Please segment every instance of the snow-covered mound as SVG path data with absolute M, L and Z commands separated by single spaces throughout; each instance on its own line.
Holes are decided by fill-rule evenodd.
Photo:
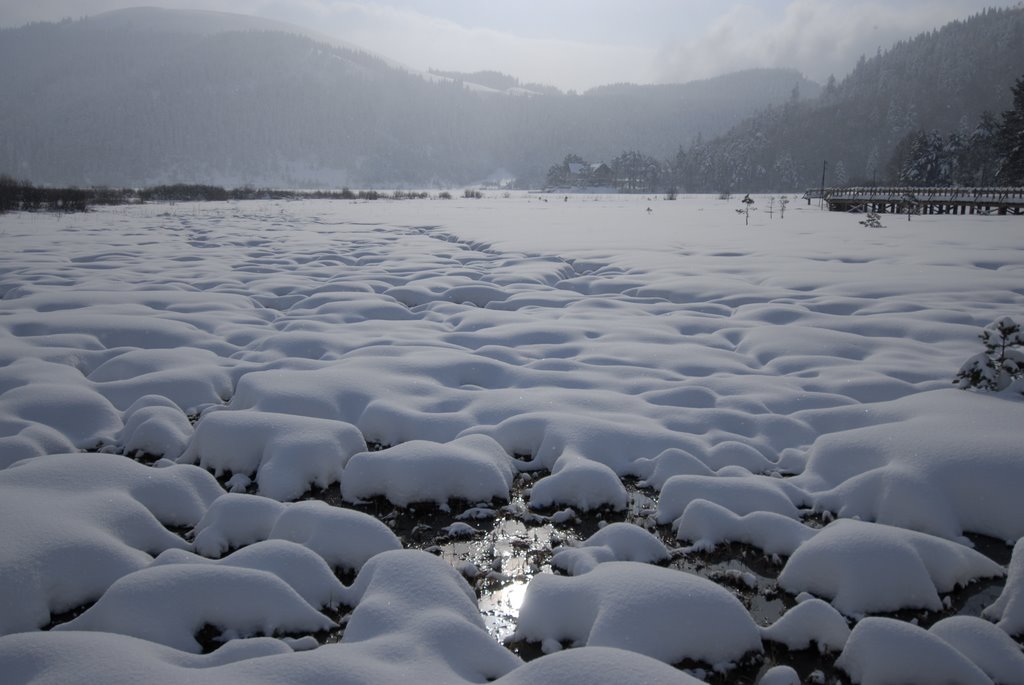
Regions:
M 186 415 L 175 403 L 161 395 L 145 395 L 134 402 L 124 413 L 124 427 L 117 439 L 117 443 L 121 450 L 127 454 L 145 454 L 175 460 L 184 452 L 194 433 L 193 428 Z
M 538 683 L 558 683 L 562 685 L 619 685 L 626 682 L 640 682 L 652 685 L 698 685 L 702 682 L 658 661 L 621 649 L 602 647 L 582 647 L 548 655 L 530 662 L 496 681 L 502 685 L 534 685 Z
M 680 475 L 668 479 L 662 487 L 658 504 L 657 519 L 660 524 L 672 523 L 676 526 L 688 506 L 694 501 L 703 500 L 716 504 L 740 516 L 756 512 L 768 512 L 794 519 L 799 518 L 799 512 L 783 482 L 777 479 L 765 477 L 730 477 L 687 475 Z
M 537 481 L 530 491 L 530 507 L 535 508 L 544 508 L 560 505 L 568 505 L 583 511 L 587 511 L 605 506 L 618 510 L 626 508 L 629 497 L 625 488 L 616 473 L 608 466 L 602 463 L 585 458 L 573 453 L 567 453 L 557 459 L 552 468 L 551 474 Z
M 52 614 L 59 614 L 99 598 L 104 591 L 121 577 L 148 566 L 154 556 L 168 549 L 188 547 L 186 542 L 165 527 L 194 525 L 223 491 L 210 474 L 189 465 L 153 469 L 114 455 L 75 454 L 37 457 L 0 471 L 0 518 L 3 522 L 3 543 L 0 547 L 0 634 L 40 628 L 48 623 Z
M 201 653 L 201 647 L 194 637 L 205 625 L 211 625 L 223 632 L 238 637 L 324 630 L 335 627 L 334 623 L 311 606 L 287 583 L 274 573 L 239 566 L 179 563 L 142 569 L 118 579 L 104 593 L 98 602 L 78 617 L 54 628 L 58 630 L 90 630 L 130 635 L 192 653 Z
M 219 558 L 229 550 L 245 546 L 261 540 L 268 539 L 276 521 L 286 509 L 287 505 L 265 497 L 248 495 L 237 493 L 227 493 L 216 499 L 191 531 L 194 535 L 193 546 L 198 553 L 211 558 Z
M 232 641 L 209 655 L 193 655 L 135 638 L 106 633 L 66 632 L 47 634 L 17 634 L 0 639 L 0 666 L 11 685 L 41 684 L 48 682 L 103 682 L 109 685 L 137 685 L 140 672 L 151 685 L 179 685 L 184 681 L 200 685 L 303 685 L 324 680 L 342 685 L 359 685 L 369 682 L 391 685 L 420 681 L 469 685 L 491 679 L 500 685 L 531 685 L 548 682 L 569 685 L 620 685 L 634 680 L 652 685 L 695 685 L 702 682 L 658 661 L 619 649 L 587 647 L 549 655 L 510 670 L 508 663 L 480 671 L 469 666 L 475 655 L 464 653 L 453 668 L 444 668 L 441 661 L 422 651 L 412 654 L 393 645 L 362 643 L 355 645 L 342 644 L 294 655 L 283 641 L 264 638 Z M 508 671 L 502 677 L 494 677 L 495 671 Z
M 355 502 L 379 495 L 400 506 L 423 502 L 432 502 L 446 508 L 449 499 L 460 499 L 473 502 L 500 499 L 508 500 L 515 473 L 511 459 L 495 441 L 483 435 L 469 435 L 445 444 L 422 441 L 414 441 L 376 452 L 363 452 L 352 457 L 343 472 L 342 494 L 347 501 Z
M 893 683 L 909 685 L 933 685 L 937 683 L 955 683 L 965 685 L 992 685 L 993 681 L 980 667 L 939 636 L 911 624 L 891 619 L 874 617 L 864 619 L 855 626 L 843 651 L 835 664 L 846 671 L 855 682 L 864 685 L 883 685 Z
M 255 662 L 269 665 L 283 655 L 291 656 L 293 650 L 282 641 L 271 638 L 258 638 L 230 641 L 213 653 L 200 655 L 182 651 L 137 638 L 113 633 L 84 631 L 80 632 L 20 633 L 0 638 L 0 662 L 7 680 L 13 684 L 25 685 L 52 682 L 102 682 L 112 685 L 127 685 L 138 682 L 140 673 L 144 673 L 146 681 L 155 685 L 169 685 L 182 682 L 239 684 L 259 682 L 258 672 L 247 672 L 246 664 Z M 275 682 L 287 682 L 282 678 Z
M 829 599 L 838 610 L 848 615 L 895 611 L 904 608 L 920 608 L 937 611 L 943 607 L 940 595 L 980 578 L 1003 576 L 1002 567 L 981 554 L 960 544 L 914 531 L 884 525 L 851 520 L 837 520 L 824 528 L 794 552 L 779 575 L 779 586 L 794 594 L 807 592 Z
M 466 680 L 475 681 L 481 677 L 496 678 L 521 664 L 520 660 L 491 638 L 486 631 L 472 590 L 461 575 L 448 563 L 427 553 L 408 549 L 378 554 L 364 566 L 346 598 L 346 603 L 357 606 L 346 628 L 342 644 L 365 647 L 391 662 L 392 668 L 403 668 L 414 674 L 425 652 L 437 664 L 437 668 L 450 669 Z
M 758 681 L 758 685 L 801 685 L 801 681 L 799 675 L 796 670 L 789 666 L 780 665 L 771 667 L 767 670 Z
M 630 561 L 646 563 L 655 563 L 667 560 L 670 555 L 669 551 L 661 541 L 649 532 L 635 525 L 620 522 L 610 524 L 593 534 L 577 547 L 564 547 L 555 551 L 551 561 L 552 566 L 573 575 L 577 575 L 588 572 L 601 563 L 612 561 Z
M 945 641 L 976 664 L 995 682 L 1010 685 L 1019 685 L 1024 683 L 1024 653 L 1016 642 L 997 627 L 982 619 L 970 616 L 953 616 L 939 621 L 932 625 L 928 632 Z
M 787 516 L 772 511 L 756 511 L 740 516 L 720 505 L 703 499 L 695 499 L 688 504 L 674 524 L 678 539 L 691 541 L 695 549 L 708 549 L 725 542 L 740 542 L 757 547 L 770 555 L 790 555 L 802 544 L 815 535 L 815 530 Z
M 840 516 L 859 517 L 957 540 L 965 530 L 1013 541 L 1024 535 L 1024 499 L 1019 495 L 1024 476 L 1024 461 L 1019 458 L 1020 434 L 1011 427 L 1021 424 L 1021 404 L 999 398 L 949 389 L 919 394 L 855 411 L 845 408 L 821 415 L 819 422 L 845 424 L 847 429 L 825 435 L 812 445 L 806 472 L 795 480 L 805 487 L 818 491 L 816 506 L 838 512 Z M 953 424 L 961 427 L 955 432 L 947 428 Z
M 152 562 L 151 567 L 180 564 L 204 564 L 245 568 L 273 573 L 297 592 L 306 602 L 315 607 L 335 607 L 346 597 L 346 590 L 320 555 L 297 543 L 281 540 L 269 540 L 256 543 L 235 552 L 219 560 L 213 560 L 182 550 L 174 549 L 163 552 Z
M 123 426 L 119 413 L 101 394 L 86 386 L 49 383 L 44 381 L 9 389 L 0 398 L 0 412 L 10 428 L 18 427 L 14 434 L 23 433 L 31 424 L 39 424 L 57 432 L 68 443 L 79 449 L 93 449 L 105 443 L 113 442 L 114 436 Z M 13 463 L 14 458 L 6 458 L 3 467 Z
M 818 599 L 807 599 L 788 611 L 773 624 L 760 630 L 764 639 L 783 644 L 793 650 L 809 649 L 812 643 L 816 643 L 818 650 L 822 652 L 841 651 L 850 635 L 850 629 L 845 618 L 826 602 Z
M 218 557 L 228 550 L 263 540 L 286 540 L 300 544 L 315 552 L 335 569 L 357 570 L 378 553 L 402 548 L 400 541 L 386 525 L 373 517 L 361 512 L 333 507 L 321 501 L 305 501 L 287 504 L 259 496 L 227 493 L 213 502 L 206 514 L 193 528 L 195 550 L 206 556 Z
M 644 479 L 646 484 L 660 490 L 668 479 L 677 475 L 695 475 L 710 476 L 715 473 L 702 461 L 690 453 L 678 448 L 669 448 L 645 464 Z
M 983 615 L 991 620 L 995 621 L 1008 633 L 1012 635 L 1019 635 L 1024 634 L 1024 538 L 1020 538 L 1014 546 L 1011 559 L 1007 573 L 1007 581 L 1003 591 L 994 603 L 984 610 Z
M 225 473 L 254 475 L 261 494 L 280 500 L 298 499 L 312 484 L 323 488 L 339 480 L 343 469 L 352 455 L 366 449 L 362 434 L 353 426 L 344 422 L 286 414 L 251 411 L 225 411 L 208 412 L 197 424 L 194 437 L 179 462 L 196 464 L 213 471 L 218 475 Z
M 527 588 L 514 638 L 542 643 L 546 650 L 557 649 L 560 642 L 627 649 L 670 663 L 693 659 L 715 664 L 738 660 L 746 653 L 761 651 L 761 640 L 756 626 L 744 607 L 730 592 L 710 581 L 691 574 L 635 562 L 622 561 L 599 564 L 592 571 L 570 578 L 541 573 L 534 577 Z
M 170 349 L 130 349 L 107 360 L 88 373 L 88 379 L 94 383 L 97 390 L 119 408 L 130 406 L 143 393 L 157 394 L 170 400 L 185 412 L 196 413 L 204 407 L 220 405 L 232 395 L 233 381 L 226 364 L 213 350 L 192 348 L 183 345 Z

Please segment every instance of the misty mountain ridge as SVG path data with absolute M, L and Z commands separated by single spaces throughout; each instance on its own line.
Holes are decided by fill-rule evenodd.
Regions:
M 415 187 L 463 185 L 490 179 L 517 178 L 522 186 L 539 187 L 548 169 L 571 153 L 591 162 L 610 162 L 627 150 L 672 164 L 661 176 L 666 186 L 690 192 L 795 190 L 820 184 L 823 160 L 829 164 L 828 184 L 885 180 L 894 155 L 915 132 L 957 133 L 964 142 L 1010 104 L 1010 86 L 1024 71 L 1024 7 L 983 12 L 899 43 L 859 62 L 845 78 L 822 87 L 790 69 L 754 69 L 684 84 L 608 84 L 577 94 L 496 72 L 417 71 L 355 46 L 271 20 L 213 12 L 145 9 L 122 10 L 87 19 L 0 29 L 0 173 L 45 184 L 134 186 L 180 182 L 289 187 Z M 969 184 L 991 182 L 990 170 L 980 164 L 974 176 L 957 181 Z
M 329 185 L 417 186 L 463 184 L 495 177 L 518 177 L 526 183 L 539 183 L 551 162 L 572 151 L 596 160 L 609 159 L 629 148 L 662 158 L 697 139 L 716 136 L 759 109 L 789 101 L 794 90 L 807 99 L 820 87 L 791 70 L 759 70 L 691 84 L 658 86 L 613 85 L 578 94 L 506 77 L 507 88 L 493 88 L 500 73 L 418 72 L 360 48 L 269 20 L 213 12 L 141 9 L 115 11 L 90 18 L 0 30 L 0 87 L 6 95 L 0 102 L 0 172 L 45 184 L 138 185 L 175 181 L 314 187 Z
M 564 93 L 554 86 L 534 83 L 522 83 L 515 77 L 498 71 L 488 70 L 469 72 L 431 69 L 427 72 L 433 76 L 463 84 L 478 89 L 513 95 L 532 95 L 549 94 L 560 95 Z
M 858 184 L 898 180 L 896 152 L 908 144 L 908 137 L 923 133 L 940 138 L 954 133 L 969 154 L 975 142 L 990 136 L 995 116 L 1012 106 L 1011 86 L 1024 74 L 1024 4 L 1012 8 L 988 10 L 903 41 L 869 58 L 864 56 L 845 79 L 828 84 L 820 96 L 812 100 L 768 108 L 734 126 L 728 133 L 685 150 L 674 162 L 675 183 L 689 192 L 718 192 L 729 190 L 752 192 L 818 187 L 826 163 L 826 185 Z M 987 185 L 995 182 L 995 169 L 983 159 L 975 161 L 970 172 L 957 174 L 954 182 L 963 185 Z M 978 156 L 996 156 L 977 145 Z

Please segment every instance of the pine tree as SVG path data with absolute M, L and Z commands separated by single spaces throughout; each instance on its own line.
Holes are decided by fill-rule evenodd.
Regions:
M 835 164 L 834 173 L 835 185 L 839 187 L 846 187 L 849 183 L 849 176 L 844 162 L 841 160 Z
M 980 120 L 969 136 L 967 144 L 961 149 L 958 167 L 960 175 L 959 184 L 966 186 L 987 186 L 995 183 L 1001 160 L 999 159 L 997 137 L 999 122 L 997 118 L 992 112 L 987 111 L 982 113 Z
M 1012 186 L 1024 185 L 1024 77 L 1020 77 L 1012 88 L 1013 94 L 1013 109 L 1004 112 L 997 134 L 997 144 L 1003 158 L 1003 162 L 999 174 L 999 183 Z
M 753 211 L 753 206 L 755 202 L 748 193 L 741 201 L 744 204 L 744 208 L 735 210 L 736 212 L 745 216 L 745 225 L 749 226 L 749 216 L 751 211 Z
M 973 356 L 964 363 L 953 382 L 963 389 L 974 388 L 997 391 L 1005 390 L 1013 380 L 1024 378 L 1024 351 L 1018 348 L 1024 347 L 1024 335 L 1019 324 L 1009 317 L 1004 317 L 985 327 L 979 336 L 985 348 L 985 352 Z

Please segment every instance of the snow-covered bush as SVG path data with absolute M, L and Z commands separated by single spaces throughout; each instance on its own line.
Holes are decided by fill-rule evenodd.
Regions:
M 879 214 L 875 212 L 868 212 L 868 213 L 865 219 L 858 222 L 862 225 L 869 228 L 884 228 Z
M 986 390 L 1000 391 L 1006 389 L 1013 380 L 1024 378 L 1024 349 L 1024 335 L 1019 324 L 1009 317 L 1003 317 L 986 326 L 979 336 L 986 350 L 970 358 L 963 364 L 954 381 L 961 389 L 978 388 Z

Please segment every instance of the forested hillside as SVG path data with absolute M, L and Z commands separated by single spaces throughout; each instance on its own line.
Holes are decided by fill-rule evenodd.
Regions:
M 357 50 L 224 15 L 135 9 L 130 16 L 116 12 L 81 21 L 40 24 L 0 32 L 0 173 L 37 183 L 121 186 L 179 182 L 300 186 L 344 185 L 409 186 L 459 184 L 512 176 L 529 185 L 541 183 L 552 160 L 574 150 L 595 159 L 610 158 L 628 147 L 662 158 L 700 136 L 711 137 L 767 105 L 788 101 L 793 90 L 812 97 L 817 86 L 789 70 L 765 70 L 685 86 L 615 87 L 577 94 L 532 87 L 503 92 L 468 85 L 467 79 L 420 74 Z
M 1024 7 L 988 11 L 898 44 L 870 58 L 862 58 L 851 74 L 839 82 L 830 82 L 818 98 L 809 102 L 792 102 L 770 108 L 740 123 L 724 136 L 683 149 L 673 162 L 675 183 L 689 191 L 741 190 L 745 191 L 784 190 L 815 186 L 821 182 L 823 162 L 828 161 L 827 185 L 907 180 L 905 165 L 911 148 L 926 139 L 960 147 L 949 152 L 950 159 L 974 156 L 974 161 L 946 174 L 942 180 L 967 185 L 995 182 L 995 169 L 985 163 L 993 154 L 983 148 L 990 140 L 995 120 L 984 113 L 998 114 L 1012 105 L 1012 85 L 1024 72 Z

